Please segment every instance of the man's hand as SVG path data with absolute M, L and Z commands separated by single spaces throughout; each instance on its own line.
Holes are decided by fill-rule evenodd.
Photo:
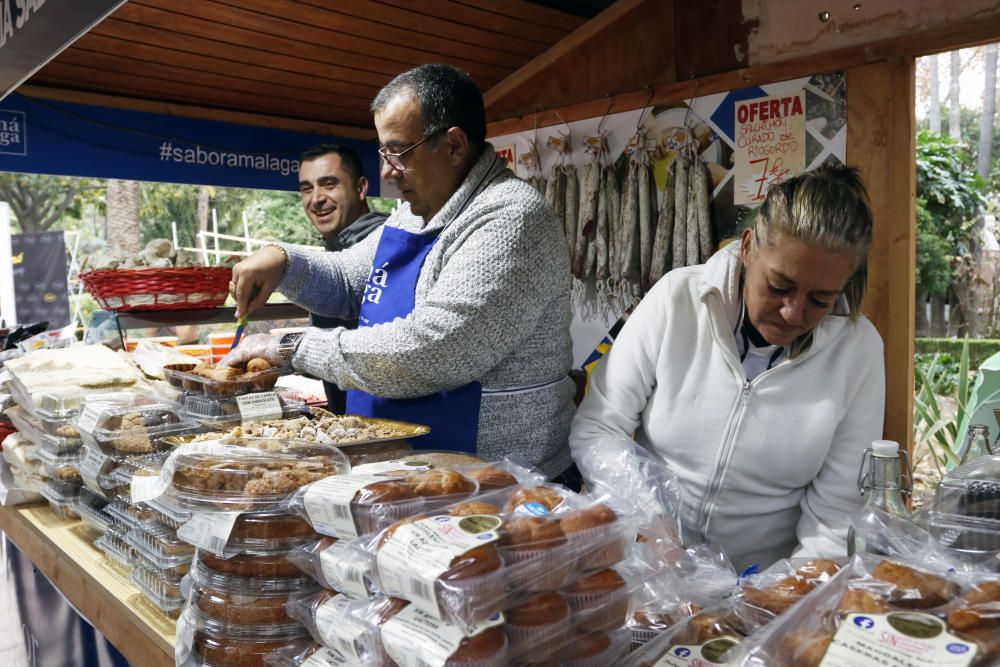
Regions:
M 283 361 L 279 353 L 280 336 L 272 336 L 268 334 L 253 334 L 243 338 L 237 348 L 231 351 L 217 363 L 216 367 L 244 367 L 252 358 L 262 358 L 268 361 L 272 367 L 281 365 Z
M 236 316 L 241 317 L 252 312 L 265 303 L 281 281 L 287 269 L 287 256 L 283 250 L 275 246 L 265 246 L 237 264 L 233 267 L 230 288 L 236 302 Z

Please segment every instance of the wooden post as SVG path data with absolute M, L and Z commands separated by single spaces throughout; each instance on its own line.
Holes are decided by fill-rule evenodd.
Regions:
M 868 288 L 862 310 L 879 330 L 885 345 L 886 383 L 885 437 L 898 441 L 912 454 L 913 440 L 914 319 L 915 313 L 915 61 L 911 56 L 884 61 L 847 70 L 847 101 L 848 111 L 847 162 L 860 169 L 869 192 L 874 218 L 873 244 L 868 261 Z

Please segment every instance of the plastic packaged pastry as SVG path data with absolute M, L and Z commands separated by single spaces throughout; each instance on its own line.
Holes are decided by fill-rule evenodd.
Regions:
M 138 565 L 131 571 L 130 578 L 134 586 L 155 606 L 171 618 L 175 618 L 179 616 L 185 600 L 181 594 L 179 581 L 163 577 L 159 572 L 142 565 Z
M 296 547 L 287 556 L 299 569 L 315 579 L 323 588 L 349 594 L 365 599 L 375 590 L 372 584 L 374 564 L 372 555 L 366 550 L 364 539 L 343 540 L 328 536 Z
M 312 595 L 294 598 L 288 604 L 289 615 L 303 623 L 315 640 L 325 646 L 335 649 L 347 660 L 370 665 L 380 665 L 389 664 L 389 659 L 384 650 L 381 637 L 381 628 L 386 622 L 408 606 L 408 602 L 383 596 L 370 599 L 357 599 L 330 591 L 322 591 Z
M 741 603 L 740 608 L 750 626 L 754 627 L 767 624 L 816 588 L 824 584 L 839 571 L 840 566 L 836 561 L 820 559 L 786 559 L 776 563 L 763 572 L 741 578 L 739 599 Z
M 999 581 L 997 575 L 981 575 L 972 585 L 969 579 L 928 559 L 918 563 L 861 554 L 853 559 L 824 585 L 803 599 L 801 603 L 769 624 L 751 644 L 745 664 L 755 667 L 764 665 L 773 666 L 816 667 L 821 664 L 848 664 L 862 666 L 886 664 L 925 664 L 979 667 L 997 664 L 1000 632 L 1000 617 L 996 613 L 1000 587 L 989 585 Z
M 175 663 L 180 667 L 266 667 L 266 657 L 276 651 L 300 642 L 309 636 L 307 630 L 298 623 L 271 624 L 266 626 L 252 625 L 246 626 L 220 621 L 202 614 L 189 604 L 184 607 L 177 624 L 177 638 L 175 646 Z
M 272 390 L 279 378 L 290 373 L 292 368 L 285 366 L 275 367 L 259 371 L 251 371 L 235 368 L 215 368 L 204 366 L 197 366 L 187 371 L 178 369 L 176 365 L 165 365 L 163 369 L 165 379 L 170 384 L 185 391 L 208 396 L 229 396 Z
M 306 409 L 305 403 L 287 397 L 282 391 L 256 393 L 251 396 L 210 396 L 195 394 L 184 395 L 182 406 L 186 415 L 208 429 L 226 431 L 246 421 L 266 419 L 291 419 L 303 413 Z
M 399 667 L 421 667 L 425 665 L 437 667 L 496 667 L 510 664 L 508 654 L 509 640 L 503 629 L 503 616 L 499 614 L 471 628 L 466 628 L 437 621 L 410 605 L 400 611 L 382 625 L 381 636 L 385 651 Z
M 134 455 L 145 454 L 170 448 L 163 440 L 167 437 L 198 431 L 201 427 L 198 423 L 184 416 L 176 404 L 152 401 L 147 395 L 138 394 L 128 401 L 105 402 L 99 401 L 88 401 L 76 420 L 75 424 L 85 444 L 101 450 L 108 455 Z
M 421 458 L 410 462 L 392 461 L 355 467 L 349 475 L 326 479 L 302 489 L 290 499 L 290 507 L 308 520 L 319 533 L 346 539 L 377 532 L 399 519 L 464 499 L 477 494 L 478 484 L 459 473 L 446 469 L 428 469 L 428 460 Z
M 629 655 L 621 664 L 626 667 L 653 667 L 700 664 L 709 665 L 739 665 L 745 648 L 744 643 L 747 630 L 729 602 L 723 602 L 682 620 Z
M 81 457 L 76 453 L 57 455 L 41 447 L 37 453 L 38 459 L 42 465 L 44 474 L 49 477 L 65 481 L 71 481 L 82 482 L 82 480 L 79 468 L 81 461 Z
M 101 496 L 92 492 L 86 488 L 82 488 L 77 499 L 77 511 L 81 519 L 97 531 L 101 533 L 106 532 L 109 528 L 111 523 L 109 515 L 104 511 L 108 501 Z

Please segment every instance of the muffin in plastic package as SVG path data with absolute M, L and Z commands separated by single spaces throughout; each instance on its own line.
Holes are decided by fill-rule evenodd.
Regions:
M 62 437 L 49 434 L 42 434 L 38 443 L 40 449 L 48 452 L 56 456 L 60 456 L 70 454 L 77 454 L 81 448 L 82 444 L 82 438 L 72 438 Z
M 256 439 L 229 439 L 193 443 L 177 448 L 166 461 L 158 477 L 132 478 L 132 500 L 142 502 L 158 497 L 168 490 L 174 504 L 184 509 L 202 511 L 242 511 L 274 508 L 302 486 L 330 476 L 342 475 L 349 470 L 349 464 L 343 454 L 333 447 L 292 441 Z
M 55 497 L 57 502 L 68 501 L 75 501 L 82 487 L 80 480 L 66 479 L 62 479 L 55 477 L 48 477 L 43 491 L 47 498 Z
M 752 627 L 765 625 L 784 612 L 809 593 L 825 583 L 840 570 L 840 566 L 836 561 L 821 559 L 785 559 L 776 563 L 763 572 L 741 577 L 738 599 L 738 609 L 744 616 L 746 623 Z
M 130 578 L 134 586 L 155 606 L 172 618 L 177 618 L 180 614 L 184 601 L 178 581 L 165 578 L 154 569 L 150 569 L 143 565 L 139 565 L 132 570 Z
M 175 650 L 175 664 L 181 667 L 267 667 L 266 657 L 272 653 L 308 638 L 308 631 L 298 623 L 273 624 L 265 626 L 253 625 L 243 626 L 214 619 L 201 613 L 189 603 L 185 606 L 177 623 Z
M 382 625 L 381 636 L 384 649 L 394 663 L 402 667 L 420 667 L 424 665 L 441 665 L 445 667 L 498 667 L 514 663 L 508 654 L 509 644 L 508 637 L 503 628 L 504 618 L 500 613 L 468 628 L 436 620 L 411 604 L 400 611 Z
M 201 557 L 196 556 L 189 574 L 191 585 L 188 601 L 204 616 L 228 624 L 265 626 L 270 625 L 295 623 L 288 615 L 286 607 L 290 596 L 318 592 L 319 586 L 311 579 L 304 576 L 280 577 L 261 577 L 241 576 L 215 571 L 206 566 Z
M 184 416 L 180 408 L 176 404 L 152 401 L 147 395 L 137 395 L 133 401 L 128 403 L 120 402 L 109 403 L 89 401 L 77 418 L 76 425 L 85 444 L 98 448 L 110 455 L 141 455 L 170 448 L 163 438 L 199 431 L 202 427 L 197 422 Z
M 387 594 L 406 599 L 428 614 L 469 625 L 534 597 L 538 593 L 559 590 L 594 572 L 577 566 L 581 554 L 605 553 L 610 530 L 618 531 L 617 539 L 626 540 L 630 523 L 624 520 L 595 523 L 601 530 L 588 542 L 583 539 L 571 542 L 560 525 L 561 517 L 572 516 L 581 509 L 602 515 L 608 508 L 557 486 L 548 484 L 528 487 L 519 486 L 501 490 L 437 511 L 401 520 L 368 542 L 369 551 L 375 555 L 375 577 L 379 588 Z M 624 584 L 619 581 L 617 596 L 622 598 Z M 605 630 L 605 624 L 598 624 L 588 631 Z
M 303 488 L 292 497 L 289 507 L 309 520 L 317 532 L 344 539 L 377 532 L 398 520 L 431 509 L 444 506 L 475 495 L 478 491 L 478 484 L 459 473 L 446 469 L 429 469 L 428 461 L 422 458 L 414 461 L 389 461 L 355 467 L 350 474 L 335 478 L 329 478 Z
M 383 648 L 379 630 L 386 622 L 405 608 L 409 603 L 403 600 L 381 596 L 371 599 L 360 599 L 329 591 L 322 591 L 311 595 L 293 597 L 288 605 L 289 615 L 303 623 L 315 640 L 323 645 L 336 649 L 346 659 L 364 664 L 382 665 L 387 664 L 389 659 Z
M 995 575 L 963 576 L 932 558 L 916 561 L 867 555 L 856 556 L 826 583 L 756 634 L 743 663 L 752 667 L 788 664 L 815 667 L 821 664 L 865 664 L 864 655 L 875 655 L 886 664 L 927 664 L 981 667 L 996 665 L 1000 655 L 1000 617 L 996 612 L 1000 597 L 1000 583 Z

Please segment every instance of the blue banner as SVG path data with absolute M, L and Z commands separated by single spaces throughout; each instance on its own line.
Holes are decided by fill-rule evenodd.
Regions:
M 0 102 L 0 171 L 95 177 L 292 191 L 298 190 L 298 157 L 303 150 L 319 143 L 335 143 L 354 147 L 361 156 L 364 173 L 369 183 L 369 195 L 378 196 L 379 170 L 376 140 L 366 141 L 254 126 L 54 101 L 14 94 Z

